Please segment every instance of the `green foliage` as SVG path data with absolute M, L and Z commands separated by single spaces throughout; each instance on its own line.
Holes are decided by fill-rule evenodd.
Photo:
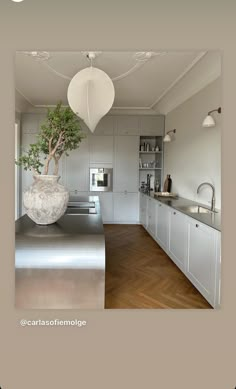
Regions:
M 37 136 L 37 141 L 35 144 L 31 144 L 29 149 L 25 155 L 22 155 L 16 163 L 18 165 L 23 166 L 25 170 L 34 170 L 40 174 L 40 168 L 45 165 L 44 174 L 48 174 L 48 165 L 53 158 L 56 165 L 56 172 L 58 169 L 58 161 L 64 153 L 68 157 L 70 151 L 78 148 L 81 141 L 85 136 L 82 132 L 78 118 L 69 107 L 63 108 L 61 103 L 58 103 L 55 109 L 48 109 L 47 116 L 45 122 L 42 124 L 40 132 Z M 45 155 L 45 164 L 43 165 L 40 161 L 40 153 Z
M 16 165 L 25 167 L 24 168 L 24 170 L 33 170 L 38 173 L 40 174 L 40 168 L 44 166 L 43 165 L 40 161 L 40 152 L 41 152 L 40 148 L 38 144 L 30 144 L 29 150 L 28 151 L 26 155 L 23 155 L 19 157 L 18 161 L 15 161 Z

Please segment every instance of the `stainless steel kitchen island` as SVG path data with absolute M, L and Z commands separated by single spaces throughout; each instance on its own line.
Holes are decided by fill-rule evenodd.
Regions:
M 47 226 L 36 225 L 26 214 L 16 221 L 15 254 L 15 308 L 34 309 L 104 309 L 105 291 L 105 242 L 102 218 L 100 210 L 99 200 L 97 196 L 90 196 L 85 198 L 74 199 L 70 202 L 66 214 L 55 223 Z

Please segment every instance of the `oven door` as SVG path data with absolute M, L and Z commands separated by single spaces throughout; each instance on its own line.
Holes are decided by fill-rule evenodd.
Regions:
M 112 169 L 104 168 L 90 168 L 90 191 L 112 191 Z

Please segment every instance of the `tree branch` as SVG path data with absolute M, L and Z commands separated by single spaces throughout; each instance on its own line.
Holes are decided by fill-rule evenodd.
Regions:
M 64 143 L 64 139 L 62 142 L 62 138 L 65 132 L 66 131 L 62 131 L 59 136 L 58 140 L 54 148 L 51 153 L 51 156 L 55 156 L 54 155 L 59 146 Z

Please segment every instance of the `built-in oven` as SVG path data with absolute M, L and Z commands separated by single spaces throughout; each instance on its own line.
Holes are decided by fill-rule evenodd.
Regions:
M 111 168 L 90 168 L 90 191 L 112 191 L 113 179 L 112 175 L 113 169 Z

